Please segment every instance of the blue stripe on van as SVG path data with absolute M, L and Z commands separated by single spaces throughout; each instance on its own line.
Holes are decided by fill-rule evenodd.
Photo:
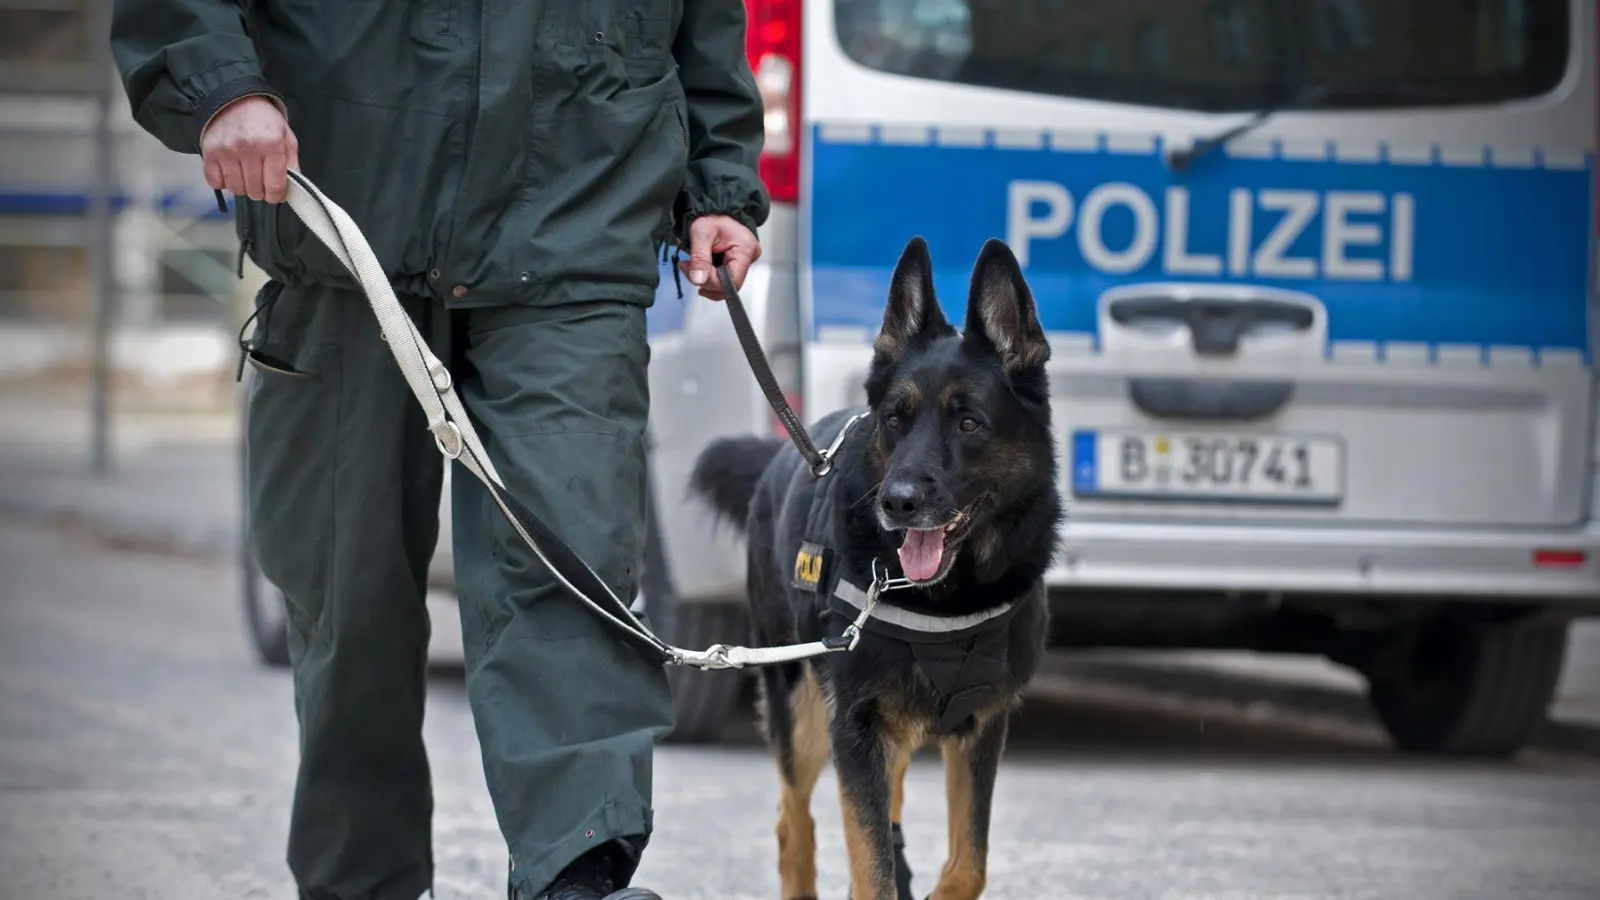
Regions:
M 893 133 L 877 126 L 812 129 L 812 191 L 807 201 L 814 330 L 831 326 L 878 327 L 893 263 L 913 233 L 927 238 L 936 266 L 936 288 L 952 321 L 962 320 L 971 263 L 985 238 L 1006 238 L 1022 258 L 1047 331 L 1097 334 L 1097 297 L 1110 287 L 1158 281 L 1248 283 L 1300 291 L 1319 297 L 1328 310 L 1329 342 L 1386 342 L 1575 351 L 1590 361 L 1589 290 L 1593 153 L 1534 152 L 1519 160 L 1486 148 L 1467 153 L 1439 147 L 1402 153 L 1385 146 L 1288 152 L 1277 142 L 1265 153 L 1218 152 L 1201 159 L 1184 175 L 1167 168 L 1159 138 L 1140 141 L 1107 135 L 1065 140 L 1056 135 Z

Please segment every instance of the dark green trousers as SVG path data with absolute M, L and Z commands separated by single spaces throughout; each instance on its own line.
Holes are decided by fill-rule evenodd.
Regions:
M 287 597 L 300 750 L 287 857 L 303 898 L 413 900 L 432 888 L 432 788 L 422 734 L 429 621 L 424 602 L 426 572 L 436 546 L 444 462 L 361 293 L 269 283 L 259 295 L 246 428 L 251 538 L 262 571 Z M 591 847 L 617 839 L 641 849 L 651 832 L 652 744 L 671 728 L 671 700 L 663 669 L 558 585 L 512 529 L 476 478 L 458 467 L 451 478 L 456 583 L 465 645 L 468 693 L 488 784 L 522 897 L 533 897 L 567 864 Z M 511 307 L 450 313 L 422 298 L 400 298 L 434 350 L 451 365 L 461 395 L 509 491 L 554 528 L 626 602 L 633 600 L 643 544 L 648 350 L 643 308 L 619 303 L 588 303 L 548 308 Z

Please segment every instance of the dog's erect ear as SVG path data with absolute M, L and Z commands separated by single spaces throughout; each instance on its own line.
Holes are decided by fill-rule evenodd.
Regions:
M 985 347 L 997 355 L 1007 373 L 1013 375 L 1042 365 L 1049 359 L 1050 349 L 1037 315 L 1034 300 L 1012 252 L 1005 242 L 990 238 L 983 247 L 973 269 L 965 327 L 964 341 L 971 345 Z
M 903 251 L 892 276 L 882 327 L 874 345 L 876 356 L 883 361 L 891 361 L 898 358 L 910 344 L 924 337 L 955 333 L 944 317 L 935 296 L 931 260 L 927 245 L 922 237 L 916 236 L 910 240 Z

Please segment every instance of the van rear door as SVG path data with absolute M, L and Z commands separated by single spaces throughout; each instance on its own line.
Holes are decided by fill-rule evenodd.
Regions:
M 803 96 L 808 145 L 801 269 L 808 415 L 856 402 L 894 261 L 910 235 L 927 237 L 946 314 L 961 322 L 970 265 L 985 238 L 1005 237 L 1023 264 L 1054 347 L 1052 379 L 1065 485 L 1077 520 L 1434 526 L 1571 526 L 1586 517 L 1594 406 L 1590 288 L 1595 119 L 1594 5 L 1576 0 L 1436 4 L 1422 0 L 1220 0 L 1204 3 L 1001 0 L 818 0 L 806 12 Z

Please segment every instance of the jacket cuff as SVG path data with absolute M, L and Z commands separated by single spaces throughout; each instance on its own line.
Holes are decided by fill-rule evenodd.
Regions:
M 679 219 L 680 226 L 675 236 L 681 246 L 686 249 L 689 245 L 689 230 L 692 222 L 701 217 L 711 215 L 723 215 L 733 218 L 742 224 L 759 238 L 758 225 L 752 216 L 746 211 L 734 208 L 727 209 L 715 208 L 708 208 L 704 210 L 684 213 Z
M 287 107 L 282 97 L 261 76 L 245 75 L 222 83 L 205 94 L 196 107 L 193 116 L 199 127 L 196 133 L 197 148 L 211 122 L 222 110 L 235 101 L 251 96 L 266 96 L 275 103 L 287 119 L 288 114 Z
M 764 223 L 768 208 L 763 187 L 754 187 L 744 180 L 729 181 L 700 186 L 696 189 L 687 187 L 679 196 L 675 211 L 676 236 L 680 246 L 687 248 L 690 225 L 698 218 L 708 215 L 725 215 L 735 219 L 759 237 L 759 226 Z

